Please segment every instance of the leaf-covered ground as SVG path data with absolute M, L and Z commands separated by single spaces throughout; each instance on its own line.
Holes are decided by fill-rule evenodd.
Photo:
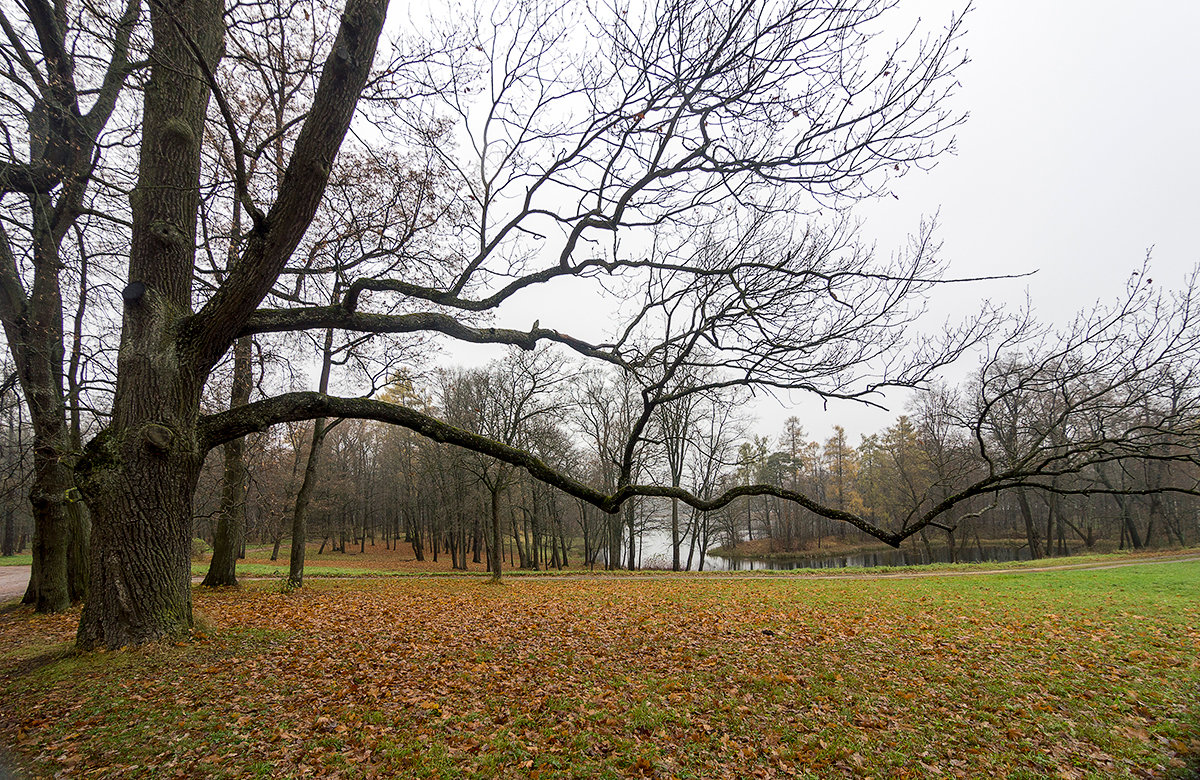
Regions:
M 75 615 L 41 617 L 13 608 L 0 615 L 0 743 L 30 776 L 135 777 L 683 777 L 1190 777 L 1200 752 L 1200 563 L 1183 561 L 1117 569 L 910 580 L 701 579 L 617 580 L 513 580 L 499 587 L 476 579 L 313 580 L 303 591 L 282 594 L 272 582 L 195 597 L 206 626 L 188 643 L 81 657 L 68 651 Z

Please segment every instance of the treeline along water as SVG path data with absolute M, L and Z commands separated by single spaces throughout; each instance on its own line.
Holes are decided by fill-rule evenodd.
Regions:
M 1015 547 L 1003 545 L 986 545 L 960 548 L 952 562 L 949 547 L 934 547 L 928 552 L 923 549 L 891 549 L 851 554 L 825 555 L 816 555 L 788 558 L 773 557 L 769 559 L 731 558 L 710 555 L 706 561 L 706 567 L 715 570 L 753 570 L 809 568 L 822 569 L 861 567 L 924 565 L 935 563 L 1009 562 L 1030 559 L 1028 547 Z

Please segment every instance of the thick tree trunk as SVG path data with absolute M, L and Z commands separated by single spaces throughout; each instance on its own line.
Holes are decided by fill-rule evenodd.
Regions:
M 67 548 L 67 581 L 68 595 L 72 603 L 79 603 L 86 599 L 89 580 L 90 565 L 89 560 L 91 525 L 90 519 L 86 506 L 80 499 L 78 490 L 71 491 L 72 499 L 66 505 L 68 539 Z
M 33 483 L 30 498 L 35 523 L 32 548 L 31 578 L 22 602 L 34 605 L 37 612 L 57 612 L 67 609 L 71 603 L 67 571 L 70 536 L 70 522 L 66 509 L 67 491 L 74 487 L 70 473 L 60 457 L 60 448 L 35 442 Z
M 73 598 L 80 599 L 87 590 L 67 576 L 72 538 L 72 518 L 67 509 L 69 503 L 78 499 L 72 472 L 73 454 L 64 404 L 62 306 L 57 270 L 60 265 L 57 248 L 47 230 L 41 230 L 35 251 L 40 265 L 54 268 L 39 268 L 30 299 L 16 312 L 17 307 L 4 295 L 4 327 L 18 371 L 34 432 L 32 481 L 29 495 L 34 521 L 31 579 L 23 601 L 35 605 L 37 612 L 57 612 L 69 608 Z
M 54 75 L 55 101 L 42 102 L 33 112 L 45 125 L 30 129 L 30 158 L 35 160 L 54 146 L 67 153 L 65 158 L 53 161 L 59 183 L 54 194 L 42 193 L 29 197 L 33 281 L 27 295 L 6 235 L 0 232 L 0 316 L 34 429 L 34 471 L 30 494 L 34 523 L 32 576 L 24 601 L 35 605 L 38 612 L 57 612 L 86 596 L 87 514 L 68 510 L 67 505 L 79 501 L 72 470 L 79 443 L 71 439 L 67 419 L 63 364 L 65 352 L 60 276 L 64 265 L 60 252 L 63 238 L 76 222 L 92 171 L 95 136 L 84 132 L 74 84 L 74 64 L 62 58 L 70 47 L 60 38 L 61 51 L 43 51 L 44 63 Z M 87 286 L 86 258 L 80 268 L 81 297 L 75 323 L 81 323 Z M 72 352 L 70 373 L 72 400 L 77 400 L 76 378 L 80 356 L 77 348 Z M 65 35 L 62 28 L 44 34 Z M 98 132 L 107 118 L 93 128 Z
M 144 89 L 143 130 L 137 187 L 130 195 L 132 222 L 129 271 L 111 422 L 86 448 L 76 471 L 93 520 L 89 597 L 82 614 L 76 643 L 83 649 L 124 647 L 187 633 L 192 627 L 190 572 L 193 497 L 203 458 L 197 431 L 201 393 L 207 370 L 192 351 L 199 345 L 180 338 L 179 323 L 190 314 L 201 146 L 209 92 L 194 61 L 197 50 L 215 68 L 223 43 L 222 4 L 216 0 L 166 0 L 152 6 L 153 49 L 150 74 Z M 214 362 L 231 342 L 224 342 L 215 351 Z
M 81 619 L 76 643 L 83 649 L 118 648 L 185 634 L 192 628 L 190 565 L 192 529 L 191 503 L 202 460 L 195 443 L 168 436 L 166 426 L 149 425 L 118 438 L 109 429 L 90 443 L 78 471 L 95 520 L 93 526 L 90 594 Z M 163 451 L 164 439 L 174 438 Z

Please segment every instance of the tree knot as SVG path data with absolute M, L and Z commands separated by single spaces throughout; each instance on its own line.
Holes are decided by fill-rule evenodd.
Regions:
M 175 438 L 174 432 L 166 426 L 156 423 L 150 423 L 143 427 L 141 434 L 144 445 L 153 452 L 164 453 L 168 451 Z

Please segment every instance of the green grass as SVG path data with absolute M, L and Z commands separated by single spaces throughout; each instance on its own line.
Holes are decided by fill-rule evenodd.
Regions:
M 10 556 L 0 556 L 0 566 L 32 566 L 32 553 L 22 553 Z

